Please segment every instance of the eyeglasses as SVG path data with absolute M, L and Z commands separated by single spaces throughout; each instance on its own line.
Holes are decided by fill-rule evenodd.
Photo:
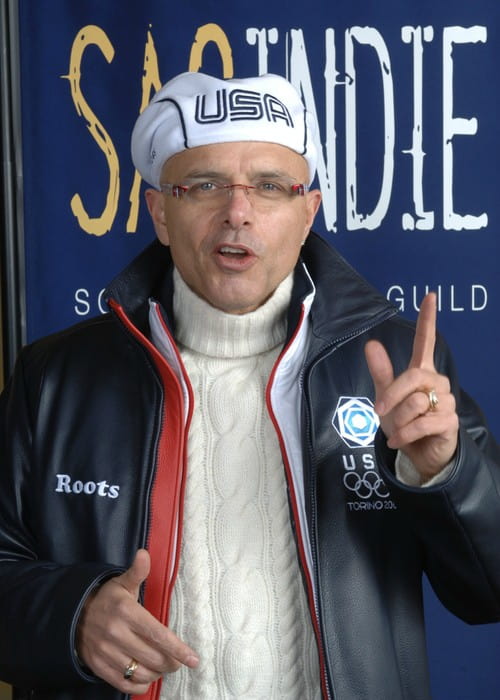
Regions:
M 265 180 L 254 185 L 238 184 L 222 184 L 211 181 L 201 181 L 188 185 L 180 185 L 165 183 L 161 183 L 161 191 L 175 198 L 184 198 L 194 203 L 202 203 L 216 206 L 224 204 L 233 194 L 236 189 L 241 189 L 253 204 L 257 205 L 287 202 L 297 196 L 304 196 L 310 187 L 302 183 L 296 185 L 286 181 L 271 181 Z

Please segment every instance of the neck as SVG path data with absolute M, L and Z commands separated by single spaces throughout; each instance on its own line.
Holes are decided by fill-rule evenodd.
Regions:
M 174 315 L 176 326 L 176 339 L 183 346 L 205 355 L 216 357 L 242 357 L 256 355 L 267 351 L 284 343 L 286 332 L 287 312 L 291 296 L 293 281 L 293 272 L 279 285 L 273 294 L 264 304 L 254 311 L 240 315 L 227 313 L 213 307 L 193 292 L 184 281 L 176 268 L 174 274 Z

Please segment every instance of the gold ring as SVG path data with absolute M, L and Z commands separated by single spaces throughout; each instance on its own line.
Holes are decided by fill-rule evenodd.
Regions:
M 129 680 L 131 680 L 137 668 L 138 664 L 138 662 L 133 658 L 132 658 L 129 663 L 126 667 L 124 672 L 123 675 L 124 679 Z
M 436 411 L 439 403 L 439 400 L 436 393 L 435 389 L 432 389 L 427 392 L 427 394 L 429 402 L 429 406 L 428 411 L 432 412 Z

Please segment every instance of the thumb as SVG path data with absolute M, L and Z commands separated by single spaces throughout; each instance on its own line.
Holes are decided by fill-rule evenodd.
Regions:
M 143 549 L 139 549 L 136 554 L 133 562 L 130 568 L 115 580 L 122 585 L 136 600 L 139 596 L 139 590 L 141 585 L 146 579 L 150 573 L 151 563 L 150 556 L 147 550 Z
M 380 401 L 381 398 L 386 389 L 390 386 L 394 379 L 393 367 L 390 359 L 383 345 L 379 341 L 369 340 L 365 346 L 365 355 L 369 371 L 375 386 L 376 401 Z

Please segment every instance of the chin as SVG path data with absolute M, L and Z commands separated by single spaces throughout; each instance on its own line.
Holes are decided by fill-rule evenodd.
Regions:
M 241 289 L 241 293 L 225 294 L 215 294 L 210 297 L 205 299 L 213 306 L 226 313 L 235 314 L 243 314 L 251 312 L 261 306 L 268 297 L 262 298 L 262 295 L 244 293 Z
M 262 304 L 248 298 L 242 299 L 234 298 L 229 299 L 225 298 L 223 299 L 217 298 L 208 302 L 216 308 L 226 313 L 240 315 L 251 312 L 258 308 Z

